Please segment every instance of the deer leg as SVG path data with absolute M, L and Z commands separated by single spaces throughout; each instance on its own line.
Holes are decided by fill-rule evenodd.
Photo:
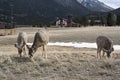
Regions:
M 47 46 L 43 45 L 43 54 L 42 52 L 43 57 L 47 58 L 46 47 Z
M 103 54 L 102 57 L 104 57 L 105 53 L 103 50 Z
M 98 49 L 97 52 L 97 58 L 99 58 L 99 56 L 101 60 L 101 49 Z
M 100 58 L 101 60 L 101 49 L 99 53 Z
M 25 57 L 26 53 L 26 50 L 24 45 L 23 50 L 23 54 Z
M 45 50 L 45 57 L 47 60 L 47 56 L 46 49 L 47 51 L 47 46 L 46 45 L 44 46 Z
M 97 50 L 97 57 L 98 59 L 100 55 L 100 51 L 101 52 L 99 48 Z
M 18 51 L 19 56 L 22 57 L 21 53 Z
M 97 48 L 97 57 L 98 59 L 99 50 Z
M 44 57 L 45 51 L 44 53 L 45 49 L 44 44 L 43 46 L 42 57 Z
M 20 57 L 22 57 L 21 52 L 20 55 L 19 53 Z
M 19 53 L 20 57 L 22 57 L 21 53 L 20 55 Z
M 44 57 L 44 47 L 43 45 L 42 57 Z

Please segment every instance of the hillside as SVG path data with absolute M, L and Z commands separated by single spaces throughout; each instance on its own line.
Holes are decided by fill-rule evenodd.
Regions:
M 120 8 L 117 9 L 111 12 L 117 13 L 115 14 L 120 14 Z
M 9 4 L 13 4 L 13 11 L 15 18 L 14 20 L 23 24 L 26 23 L 36 23 L 40 21 L 44 22 L 48 21 L 52 21 L 53 20 L 57 18 L 55 17 L 64 17 L 64 18 L 68 16 L 68 15 L 77 16 L 81 16 L 86 15 L 90 13 L 90 11 L 75 0 L 12 0 L 12 2 L 9 1 L 11 0 L 0 0 L 0 6 L 1 4 L 0 9 L 1 13 L 4 13 L 6 15 L 10 15 L 10 7 L 11 5 Z

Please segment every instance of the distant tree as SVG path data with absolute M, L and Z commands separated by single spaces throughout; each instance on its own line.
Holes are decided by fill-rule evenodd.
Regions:
M 51 23 L 47 23 L 46 27 L 50 27 L 51 25 Z
M 117 15 L 117 25 L 120 25 L 120 15 Z
M 43 25 L 44 24 L 41 23 L 37 24 L 37 27 L 43 27 Z
M 32 27 L 36 27 L 35 23 L 34 25 L 33 23 Z
M 81 24 L 84 26 L 88 26 L 88 19 L 85 15 L 85 17 L 82 17 Z
M 113 22 L 113 25 L 114 27 L 117 23 L 117 15 L 115 14 L 113 14 L 112 18 Z
M 89 22 L 88 21 L 88 17 L 84 16 L 85 17 L 78 17 L 73 20 L 75 21 L 73 22 L 78 23 L 84 26 L 88 26 Z
M 76 17 L 74 20 L 75 23 L 77 23 L 81 24 L 81 17 Z
M 95 19 L 93 18 L 92 18 L 90 24 L 92 27 L 95 23 Z
M 110 13 L 108 13 L 107 18 L 107 25 L 110 26 L 115 26 L 117 22 L 117 18 L 116 14 Z
M 101 25 L 104 26 L 107 24 L 107 21 L 105 16 L 101 16 Z

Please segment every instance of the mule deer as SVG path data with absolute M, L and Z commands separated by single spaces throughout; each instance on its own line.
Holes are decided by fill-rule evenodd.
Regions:
M 97 48 L 97 59 L 99 55 L 100 59 L 101 57 L 101 51 L 103 51 L 103 56 L 102 56 L 103 58 L 105 53 L 106 53 L 108 58 L 109 58 L 112 51 L 114 51 L 113 45 L 111 40 L 108 38 L 104 36 L 99 36 L 99 38 L 98 36 L 96 40 Z
M 22 55 L 22 51 L 24 54 L 25 55 L 26 55 L 26 51 L 25 48 L 27 41 L 27 36 L 26 32 L 19 32 L 17 39 L 17 43 L 14 44 L 14 46 L 18 49 L 18 53 L 20 56 L 21 58 Z
M 33 55 L 37 50 L 39 47 L 43 47 L 43 49 L 42 56 L 46 58 L 47 58 L 47 55 L 46 50 L 47 44 L 49 40 L 49 37 L 45 29 L 41 29 L 35 34 L 33 44 L 31 47 L 31 49 L 27 44 L 28 51 L 29 49 L 29 54 L 30 58 L 34 56 Z

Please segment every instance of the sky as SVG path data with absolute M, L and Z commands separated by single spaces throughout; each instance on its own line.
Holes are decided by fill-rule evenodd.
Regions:
M 103 2 L 109 6 L 113 8 L 115 8 L 115 9 L 120 7 L 120 0 L 98 0 L 102 2 Z

